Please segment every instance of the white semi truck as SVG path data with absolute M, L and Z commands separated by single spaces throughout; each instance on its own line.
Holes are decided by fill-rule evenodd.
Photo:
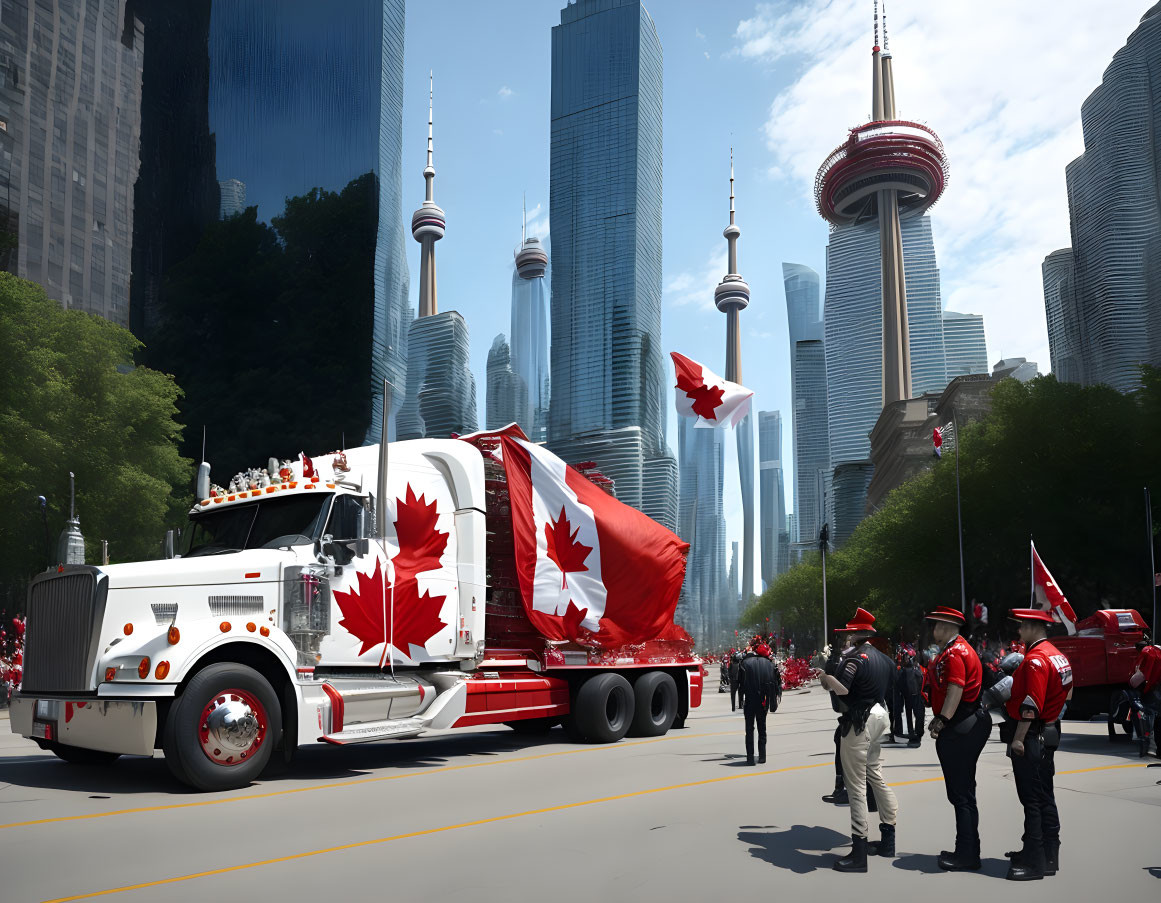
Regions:
M 688 641 L 660 639 L 617 649 L 545 640 L 526 618 L 514 567 L 511 517 L 502 468 L 486 460 L 479 442 L 427 439 L 391 443 L 386 493 L 380 493 L 377 445 L 272 468 L 261 479 L 232 481 L 229 491 L 210 487 L 205 469 L 179 552 L 172 558 L 104 566 L 69 566 L 35 577 L 29 588 L 23 682 L 11 703 L 11 728 L 67 761 L 91 764 L 162 750 L 175 778 L 202 791 L 242 787 L 256 778 L 276 755 L 289 761 L 297 746 L 322 743 L 340 745 L 415 736 L 425 731 L 501 723 L 531 734 L 561 723 L 573 741 L 610 743 L 626 735 L 663 735 L 700 703 L 703 673 Z M 387 523 L 381 535 L 374 525 L 385 510 Z

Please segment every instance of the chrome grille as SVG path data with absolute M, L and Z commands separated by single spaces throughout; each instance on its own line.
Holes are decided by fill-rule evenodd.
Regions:
M 151 607 L 155 620 L 156 626 L 163 626 L 171 624 L 175 619 L 178 609 L 178 603 L 152 603 Z
M 85 569 L 35 578 L 30 588 L 26 631 L 22 688 L 24 692 L 71 692 L 91 690 L 91 673 L 98 640 L 97 628 L 103 615 L 104 599 L 98 588 L 96 571 Z
M 262 614 L 265 605 L 264 596 L 228 595 L 209 596 L 208 601 L 211 615 L 216 617 L 225 616 L 240 616 Z

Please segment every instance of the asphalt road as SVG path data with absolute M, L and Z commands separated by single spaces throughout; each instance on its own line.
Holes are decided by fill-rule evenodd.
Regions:
M 125 901 L 327 901 L 351 899 L 619 901 L 688 900 L 789 893 L 829 900 L 870 886 L 873 900 L 937 896 L 942 903 L 1017 891 L 1024 900 L 1097 900 L 1113 891 L 1120 900 L 1156 900 L 1161 889 L 1161 769 L 1146 769 L 1129 744 L 1109 744 L 1103 724 L 1069 724 L 1058 758 L 1057 796 L 1063 824 L 1062 869 L 1057 877 L 1019 886 L 1002 882 L 1004 851 L 1018 845 L 1022 816 L 1003 749 L 993 734 L 979 765 L 984 867 L 980 873 L 940 873 L 934 861 L 940 849 L 953 845 L 953 825 L 932 743 L 885 751 L 885 769 L 900 801 L 897 859 L 873 859 L 867 877 L 840 875 L 829 868 L 835 854 L 849 845 L 849 810 L 819 802 L 833 784 L 833 715 L 822 691 L 788 695 L 772 719 L 768 764 L 745 767 L 740 714 L 730 714 L 728 696 L 710 693 L 683 730 L 652 740 L 625 740 L 611 746 L 572 746 L 558 729 L 541 742 L 528 742 L 507 729 L 455 732 L 356 747 L 306 750 L 293 765 L 244 790 L 223 794 L 193 794 L 170 779 L 162 758 L 121 760 L 103 769 L 68 765 L 12 734 L 0 716 L 0 903 L 90 899 Z

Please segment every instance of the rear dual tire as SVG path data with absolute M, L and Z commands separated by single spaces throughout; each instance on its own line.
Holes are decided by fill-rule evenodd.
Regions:
M 567 735 L 572 742 L 614 743 L 626 736 L 651 737 L 665 735 L 679 719 L 679 696 L 674 678 L 664 671 L 650 671 L 640 675 L 633 685 L 618 673 L 604 673 L 588 678 L 575 690 L 570 714 L 561 721 Z

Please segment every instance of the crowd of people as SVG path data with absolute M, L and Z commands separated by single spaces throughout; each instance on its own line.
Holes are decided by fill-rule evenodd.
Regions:
M 999 735 L 1011 760 L 1016 794 L 1024 810 L 1024 829 L 1019 848 L 1007 853 L 1009 881 L 1039 880 L 1056 874 L 1060 867 L 1061 823 L 1054 796 L 1055 752 L 1060 743 L 1062 717 L 1074 690 L 1071 662 L 1047 639 L 1052 615 L 1037 609 L 1012 609 L 1018 639 L 1005 646 L 978 635 L 972 642 L 963 635 L 967 618 L 957 608 L 939 607 L 926 615 L 925 643 L 888 642 L 876 632 L 874 615 L 862 608 L 841 628 L 826 655 L 813 657 L 839 720 L 834 734 L 836 787 L 823 801 L 850 806 L 852 847 L 832 864 L 840 872 L 866 872 L 868 856 L 894 856 L 898 804 L 882 773 L 881 750 L 886 743 L 919 747 L 925 734 L 934 743 L 955 825 L 955 847 L 939 852 L 938 866 L 945 871 L 973 871 L 982 867 L 976 788 L 976 765 L 991 733 L 993 709 L 1000 716 Z M 723 688 L 728 685 L 732 710 L 743 709 L 747 765 L 762 764 L 766 757 L 766 715 L 778 709 L 783 689 L 782 674 L 767 636 L 755 636 L 744 649 L 729 651 L 720 661 Z M 1146 640 L 1137 646 L 1138 659 L 1125 694 L 1135 703 L 1143 738 L 1156 740 L 1152 721 L 1161 711 L 1161 649 Z M 878 813 L 879 839 L 870 838 L 870 813 Z

